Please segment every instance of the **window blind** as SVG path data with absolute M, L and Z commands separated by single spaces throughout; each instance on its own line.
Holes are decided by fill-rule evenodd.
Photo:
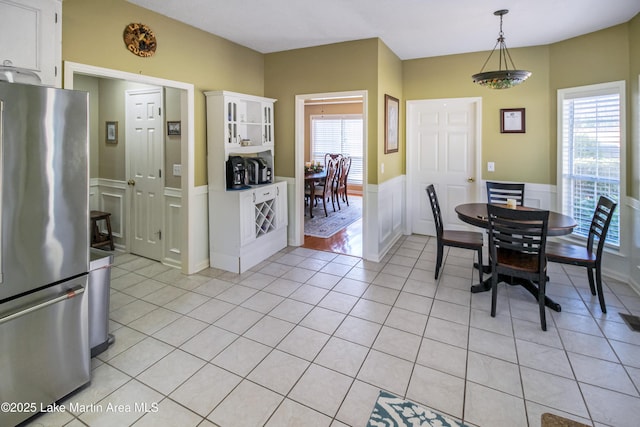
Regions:
M 600 195 L 605 195 L 616 201 L 620 200 L 621 161 L 621 113 L 619 93 L 601 93 L 599 94 L 578 94 L 563 100 L 562 127 L 562 197 L 563 211 L 573 217 L 578 224 L 573 233 L 587 237 L 592 217 Z M 607 242 L 616 246 L 620 245 L 619 209 L 616 209 L 607 237 Z
M 323 115 L 323 116 L 311 116 L 311 145 L 310 149 L 311 161 L 324 164 L 325 153 L 339 153 L 352 158 L 352 162 L 347 182 L 361 185 L 363 181 L 363 120 L 361 115 Z

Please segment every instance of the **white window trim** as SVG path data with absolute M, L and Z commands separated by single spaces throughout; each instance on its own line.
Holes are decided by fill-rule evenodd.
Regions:
M 623 231 L 623 225 L 627 223 L 623 202 L 627 194 L 626 187 L 627 176 L 626 165 L 626 155 L 628 142 L 626 131 L 627 130 L 626 119 L 627 112 L 626 105 L 626 81 L 618 81 L 561 89 L 557 90 L 557 165 L 556 174 L 557 204 L 558 210 L 562 210 L 563 202 L 562 168 L 563 162 L 563 102 L 564 100 L 574 98 L 578 95 L 582 96 L 595 95 L 617 91 L 620 95 L 620 139 L 621 143 L 620 150 L 620 199 L 617 207 L 620 218 L 620 242 L 619 247 L 608 245 L 605 246 L 606 250 L 614 252 L 622 252 L 626 246 L 629 238 Z M 583 243 L 587 240 L 580 236 L 570 235 L 565 238 Z

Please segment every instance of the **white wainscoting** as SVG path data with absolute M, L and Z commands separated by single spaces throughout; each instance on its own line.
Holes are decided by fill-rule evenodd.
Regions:
M 194 210 L 193 212 L 189 212 L 189 224 L 186 226 L 195 231 L 186 233 L 189 236 L 193 236 L 194 241 L 188 242 L 189 246 L 190 261 L 192 264 L 186 272 L 183 265 L 183 272 L 190 274 L 209 268 L 209 235 L 208 226 L 209 222 L 208 209 L 208 185 L 195 187 L 190 196 L 192 199 L 190 203 Z
M 640 200 L 633 198 L 626 198 L 626 208 L 628 221 L 624 222 L 629 225 L 630 232 L 623 234 L 629 242 L 628 246 L 629 248 L 628 264 L 629 278 L 628 282 L 633 289 L 640 295 Z
M 628 283 L 640 295 L 640 201 L 626 196 L 618 206 L 621 216 L 621 230 L 625 230 L 621 235 L 621 244 L 618 250 L 605 248 L 602 265 L 603 275 Z M 551 185 L 531 183 L 525 183 L 525 206 L 558 211 L 557 190 L 555 185 Z M 487 198 L 486 191 L 486 181 L 480 181 L 478 190 L 479 198 L 478 202 L 486 202 Z M 585 244 L 583 240 L 567 236 L 563 237 L 553 237 L 549 239 L 560 239 L 570 241 L 577 244 Z M 377 227 L 385 231 L 390 227 L 385 224 L 381 224 Z M 411 233 L 410 224 L 407 224 L 406 232 Z M 384 200 L 381 195 L 379 189 L 378 194 L 378 200 Z M 407 206 L 403 202 L 403 209 Z M 388 215 L 386 212 L 379 215 Z M 385 209 L 381 205 L 379 209 Z M 585 268 L 585 279 L 587 273 Z
M 288 245 L 293 246 L 297 246 L 303 242 L 296 244 L 297 241 L 295 233 L 296 228 L 300 222 L 296 220 L 295 203 L 295 178 L 291 177 L 284 177 L 276 176 L 274 179 L 275 182 L 286 181 L 287 183 L 287 213 L 288 217 L 287 238 Z
M 525 196 L 524 205 L 526 206 L 549 210 L 556 210 L 557 198 L 556 186 L 552 185 L 529 183 L 525 183 Z M 481 197 L 479 201 L 486 202 L 487 198 L 486 185 L 486 181 L 482 180 L 481 183 Z M 499 181 L 503 183 L 508 181 Z
M 116 249 L 125 252 L 129 251 L 127 227 L 129 212 L 128 184 L 124 181 L 94 178 L 90 180 L 89 201 L 90 209 L 103 211 L 111 213 L 111 220 L 112 232 Z M 183 233 L 182 218 L 183 212 L 182 193 L 180 189 L 170 188 L 164 188 L 164 194 L 163 217 L 164 221 L 163 250 L 163 257 L 160 261 L 165 264 L 178 268 L 182 266 L 182 255 Z M 208 256 L 207 243 L 205 238 L 205 249 L 201 252 L 205 252 L 205 265 L 199 269 L 208 268 Z M 206 191 L 204 197 L 206 206 Z M 206 216 L 206 207 L 204 211 Z M 206 231 L 203 235 L 207 235 Z
M 126 233 L 127 235 L 126 224 L 128 203 L 127 202 L 127 185 L 125 181 L 112 180 L 108 179 L 91 179 L 90 202 L 90 209 L 111 213 L 110 219 L 114 244 L 117 250 L 127 251 Z
M 405 209 L 406 180 L 404 175 L 389 180 L 377 185 L 370 184 L 366 185 L 366 195 L 363 205 L 363 212 L 368 218 L 365 227 L 368 227 L 367 234 L 367 241 L 363 243 L 364 258 L 370 261 L 379 262 L 403 234 L 404 227 Z
M 162 263 L 176 267 L 181 267 L 182 241 L 183 236 L 182 229 L 182 193 L 180 189 L 172 188 L 164 188 L 164 220 L 163 253 L 164 258 Z

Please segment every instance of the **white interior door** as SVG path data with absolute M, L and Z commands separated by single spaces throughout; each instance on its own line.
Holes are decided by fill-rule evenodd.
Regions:
M 130 174 L 129 185 L 132 193 L 130 214 L 131 224 L 130 252 L 152 259 L 160 260 L 162 255 L 162 238 L 163 186 L 162 170 L 164 162 L 163 123 L 161 113 L 162 97 L 161 88 L 138 91 L 127 91 L 127 151 L 130 166 L 129 170 Z
M 425 189 L 430 184 L 434 184 L 441 209 L 445 229 L 467 229 L 466 225 L 459 221 L 455 212 L 455 206 L 462 203 L 475 201 L 477 193 L 476 162 L 476 146 L 478 142 L 479 126 L 478 112 L 480 108 L 480 100 L 475 98 L 410 101 L 407 104 L 407 128 L 408 220 L 414 233 L 429 235 L 436 235 L 432 212 Z

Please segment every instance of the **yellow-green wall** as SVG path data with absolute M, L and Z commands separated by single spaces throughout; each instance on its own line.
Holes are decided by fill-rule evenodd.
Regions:
M 556 94 L 558 89 L 588 85 L 623 80 L 627 81 L 627 93 L 629 93 L 629 80 L 633 77 L 630 73 L 629 36 L 629 24 L 622 24 L 617 26 L 550 45 L 551 69 L 549 90 L 551 97 L 549 108 L 550 118 L 549 139 L 557 148 L 557 113 Z M 631 135 L 629 131 L 632 121 L 629 108 L 627 108 L 627 167 L 629 172 L 633 170 L 630 163 L 637 143 L 637 139 L 630 139 Z M 632 173 L 627 173 L 627 193 L 632 195 Z M 557 150 L 551 158 L 553 168 L 557 163 Z
M 276 148 L 275 163 L 276 175 L 292 177 L 295 175 L 295 95 L 360 90 L 367 90 L 370 100 L 367 113 L 369 118 L 368 129 L 368 152 L 374 152 L 377 145 L 377 102 L 370 102 L 377 97 L 377 59 L 378 39 L 368 39 L 324 46 L 286 51 L 265 55 L 265 95 L 279 100 L 275 103 L 275 130 Z M 371 174 L 375 172 L 377 162 L 368 159 L 369 182 L 371 182 Z
M 446 56 L 404 61 L 404 96 L 406 100 L 476 97 L 482 98 L 482 177 L 486 179 L 518 181 L 536 183 L 551 183 L 555 178 L 555 167 L 551 167 L 549 159 L 554 149 L 549 138 L 549 106 L 550 102 L 549 85 L 549 48 L 544 46 L 509 50 L 518 68 L 527 69 L 533 73 L 531 78 L 521 85 L 507 90 L 492 90 L 472 83 L 471 75 L 479 71 L 490 52 L 485 52 Z M 500 134 L 500 110 L 504 108 L 525 108 L 526 133 L 510 134 Z M 490 161 L 495 163 L 495 173 L 486 172 L 486 164 Z M 518 163 L 517 159 L 528 159 Z
M 82 90 L 88 92 L 89 96 L 89 173 L 90 178 L 99 178 L 99 154 L 98 156 L 99 147 L 99 79 L 88 76 L 77 76 L 74 87 L 78 90 Z
M 366 90 L 368 94 L 368 183 L 377 184 L 405 173 L 405 105 L 406 100 L 469 97 L 482 97 L 482 178 L 556 184 L 556 93 L 559 88 L 626 79 L 628 94 L 628 193 L 637 197 L 640 187 L 637 144 L 639 139 L 638 78 L 640 71 L 640 15 L 624 24 L 554 44 L 510 50 L 517 67 L 533 71 L 533 76 L 521 86 L 508 90 L 494 91 L 472 84 L 471 75 L 479 71 L 489 52 L 482 52 L 402 61 L 380 40 L 375 38 L 263 55 L 244 47 L 120 0 L 64 0 L 63 5 L 63 60 L 115 69 L 194 84 L 196 93 L 195 118 L 195 169 L 196 185 L 206 185 L 206 123 L 203 90 L 224 89 L 276 98 L 275 117 L 276 158 L 275 175 L 294 177 L 295 95 L 314 93 Z M 158 42 L 157 54 L 150 58 L 137 58 L 126 49 L 122 40 L 122 30 L 130 22 L 144 22 L 155 31 Z M 384 94 L 389 94 L 400 99 L 400 145 L 398 153 L 384 154 Z M 499 109 L 526 108 L 526 134 L 500 134 L 499 129 Z M 495 161 L 496 171 L 492 173 L 486 171 L 487 161 Z M 380 163 L 385 163 L 385 174 L 380 174 Z M 513 161 L 525 158 L 526 162 Z
M 181 188 L 181 177 L 173 175 L 173 164 L 181 164 L 181 144 L 186 143 L 185 132 L 181 130 L 181 135 L 166 135 L 166 127 L 165 130 L 165 186 L 172 188 Z M 164 103 L 166 115 L 165 116 L 166 121 L 181 121 L 181 90 L 168 87 L 165 91 Z
M 136 6 L 123 0 L 63 0 L 62 51 L 63 60 L 189 83 L 195 86 L 195 185 L 207 184 L 206 157 L 206 128 L 204 91 L 222 89 L 263 96 L 264 82 L 264 58 L 262 54 L 145 9 Z M 122 36 L 124 28 L 131 22 L 140 22 L 149 26 L 155 33 L 158 45 L 154 57 L 140 58 L 129 52 L 124 44 Z
M 378 98 L 372 98 L 369 102 L 377 102 L 378 113 L 377 118 L 377 130 L 379 137 L 375 152 L 370 152 L 369 163 L 374 162 L 369 171 L 378 165 L 384 164 L 384 174 L 380 166 L 376 168 L 376 175 L 369 175 L 369 183 L 380 183 L 403 174 L 406 156 L 404 132 L 405 103 L 403 98 L 402 61 L 380 40 L 378 46 Z M 399 142 L 398 152 L 384 154 L 385 134 L 385 95 L 389 95 L 399 100 L 400 110 L 398 144 Z
M 640 89 L 639 85 L 640 67 L 640 14 L 629 22 L 629 50 L 630 66 L 629 79 L 627 89 L 631 95 L 629 96 L 630 112 L 629 120 L 631 123 L 631 131 L 628 135 L 630 148 L 627 153 L 631 167 L 628 172 L 630 184 L 628 188 L 628 194 L 634 197 L 638 198 L 640 194 L 640 108 Z

